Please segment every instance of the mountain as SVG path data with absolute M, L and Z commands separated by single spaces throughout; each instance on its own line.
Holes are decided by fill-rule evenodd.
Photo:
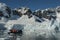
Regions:
M 33 11 L 30 10 L 32 9 L 25 7 L 23 7 L 12 9 L 9 7 L 4 3 L 0 3 L 0 27 L 1 29 L 0 30 L 4 30 L 6 32 L 5 30 L 11 31 L 9 30 L 14 29 L 19 31 L 20 30 L 24 33 L 20 35 L 24 35 L 20 37 L 22 38 L 19 39 L 24 40 L 41 40 L 39 39 L 44 40 L 56 40 L 56 39 L 60 40 L 60 7 L 59 6 L 55 8 L 49 8 L 42 10 L 39 9 L 33 12 Z

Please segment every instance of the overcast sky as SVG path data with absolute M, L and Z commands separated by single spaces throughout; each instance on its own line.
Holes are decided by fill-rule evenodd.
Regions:
M 28 7 L 32 10 L 41 9 L 49 8 L 53 8 L 57 6 L 60 6 L 60 0 L 0 0 L 1 3 L 6 3 L 9 7 L 14 8 L 24 7 Z

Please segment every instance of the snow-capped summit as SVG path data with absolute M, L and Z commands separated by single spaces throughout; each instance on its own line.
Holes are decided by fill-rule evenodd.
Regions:
M 0 23 L 7 22 L 11 16 L 12 15 L 13 17 L 12 12 L 12 11 L 10 7 L 9 7 L 4 3 L 0 3 Z
M 29 9 L 30 8 L 22 7 L 14 10 L 18 10 L 16 11 L 21 12 L 22 14 L 26 13 Z
M 26 15 L 28 15 L 29 19 L 32 15 L 31 16 L 32 12 L 29 8 L 23 7 L 19 8 L 15 8 L 15 13 L 16 11 L 19 16 Z M 13 14 L 14 14 L 14 13 L 13 12 Z
M 1 14 L 5 17 L 7 18 L 10 17 L 11 11 L 11 9 L 4 3 L 0 3 L 0 13 L 1 11 L 0 15 Z
M 4 10 L 7 5 L 4 3 L 0 3 L 0 11 L 3 7 Z
M 51 18 L 55 19 L 56 17 L 55 7 L 54 9 L 52 8 L 47 8 L 49 9 L 45 9 L 43 12 L 43 17 L 49 19 L 50 21 Z

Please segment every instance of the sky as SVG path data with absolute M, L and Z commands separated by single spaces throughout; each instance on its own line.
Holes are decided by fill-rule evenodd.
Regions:
M 31 9 L 31 10 L 35 10 L 39 9 L 43 10 L 42 9 L 50 8 L 54 8 L 58 6 L 60 6 L 60 0 L 0 0 L 0 3 L 4 3 L 8 5 L 9 7 L 14 9 L 15 8 L 23 7 L 27 7 Z

